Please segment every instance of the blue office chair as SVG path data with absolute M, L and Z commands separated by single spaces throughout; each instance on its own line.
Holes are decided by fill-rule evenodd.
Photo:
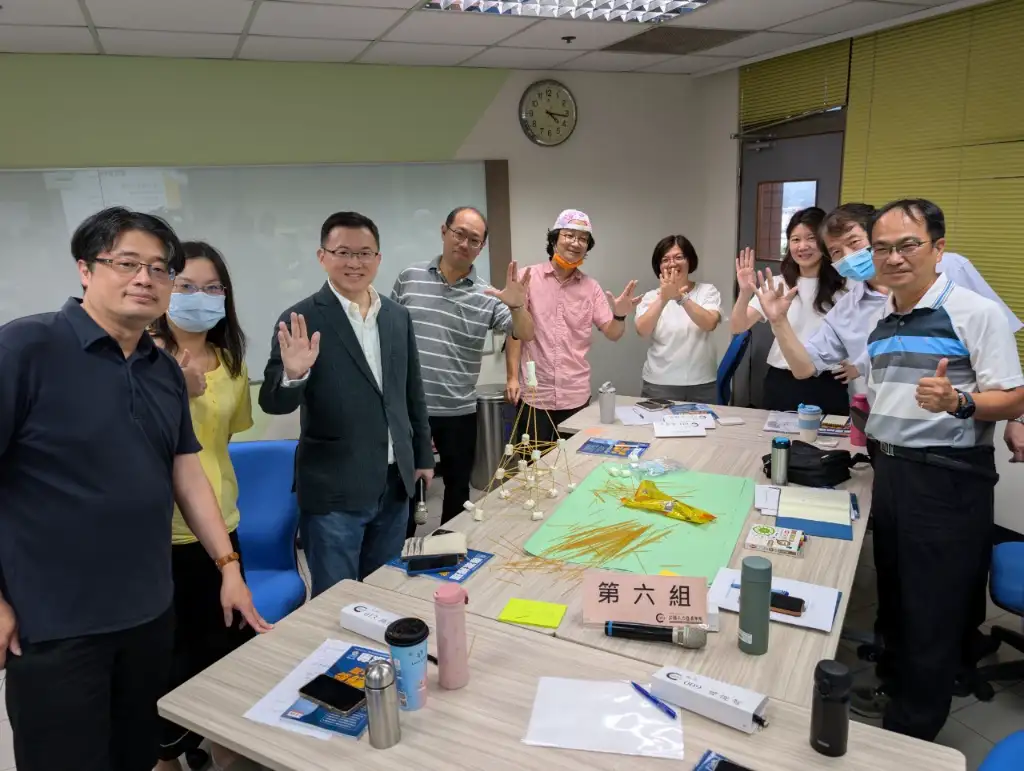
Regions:
M 993 551 L 990 578 L 990 593 L 994 603 L 1008 612 L 1024 617 L 1024 542 L 1007 542 L 996 545 Z M 975 674 L 973 691 L 978 700 L 987 701 L 993 698 L 995 692 L 990 681 L 999 680 L 1024 680 L 1024 660 L 1017 660 L 978 668 Z M 1024 635 L 1019 631 L 995 625 L 991 630 L 991 639 L 1000 644 L 1005 643 L 1024 653 Z
M 995 746 L 982 763 L 978 771 L 1018 771 L 1024 764 L 1024 731 L 1018 731 L 1004 739 Z
M 297 441 L 292 440 L 234 442 L 229 445 L 229 453 L 238 479 L 240 520 L 238 534 L 247 582 L 253 595 L 255 607 L 268 623 L 275 623 L 303 604 L 306 597 L 306 587 L 298 570 L 296 544 L 298 521 L 298 505 L 292 489 Z
M 718 403 L 724 405 L 728 405 L 731 399 L 733 378 L 750 341 L 750 330 L 733 336 L 728 348 L 719 365 L 716 380 Z

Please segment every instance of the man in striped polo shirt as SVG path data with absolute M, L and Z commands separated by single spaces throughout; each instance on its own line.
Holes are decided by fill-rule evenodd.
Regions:
M 985 593 L 993 538 L 995 470 L 993 440 L 994 422 L 1013 418 L 1024 412 L 1024 382 L 1015 342 L 1004 311 L 994 302 L 956 284 L 935 269 L 944 251 L 945 222 L 941 209 L 930 201 L 916 199 L 892 202 L 874 215 L 870 235 L 878 280 L 890 290 L 883 317 L 871 335 L 857 368 L 867 376 L 871 411 L 866 430 L 875 450 L 872 504 L 874 555 L 878 582 L 879 618 L 891 679 L 886 684 L 890 700 L 882 723 L 886 729 L 933 741 L 948 717 L 956 674 L 970 656 L 965 642 L 985 617 Z
M 476 448 L 476 389 L 487 332 L 492 329 L 525 341 L 534 339 L 533 320 L 525 307 L 529 268 L 520 281 L 515 261 L 509 265 L 505 288 L 499 292 L 478 277 L 473 264 L 487 240 L 487 224 L 481 212 L 471 207 L 461 207 L 451 212 L 441 228 L 443 246 L 440 258 L 411 265 L 399 274 L 390 297 L 408 309 L 415 331 L 432 436 L 440 458 L 445 488 L 441 520 L 443 524 L 461 512 L 470 492 L 469 481 Z M 415 533 L 415 497 L 410 503 L 409 536 Z

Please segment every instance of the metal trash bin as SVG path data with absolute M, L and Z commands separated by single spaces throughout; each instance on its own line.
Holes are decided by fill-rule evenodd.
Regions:
M 504 392 L 505 385 L 481 385 L 477 390 L 477 436 L 474 461 L 471 472 L 470 485 L 477 490 L 487 490 L 494 473 L 501 461 L 505 443 L 504 409 L 506 404 Z

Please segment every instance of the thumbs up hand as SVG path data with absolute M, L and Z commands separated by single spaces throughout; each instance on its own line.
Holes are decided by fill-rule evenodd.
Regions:
M 179 365 L 185 378 L 188 392 L 190 398 L 195 398 L 203 395 L 206 389 L 206 373 L 200 362 L 192 360 L 189 351 L 185 350 L 178 359 Z
M 933 413 L 948 412 L 955 412 L 959 405 L 959 396 L 946 375 L 949 363 L 947 358 L 942 358 L 939 363 L 934 376 L 921 378 L 916 389 L 916 399 L 919 407 Z

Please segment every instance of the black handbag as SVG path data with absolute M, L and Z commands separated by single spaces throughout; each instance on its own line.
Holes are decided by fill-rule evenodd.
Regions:
M 848 450 L 823 450 L 808 443 L 797 440 L 791 442 L 789 456 L 788 481 L 795 484 L 812 487 L 833 487 L 851 479 L 850 469 L 856 464 L 870 462 L 868 456 L 861 453 L 853 455 Z M 771 462 L 771 453 L 763 456 L 763 470 L 766 477 L 770 479 L 772 475 Z

